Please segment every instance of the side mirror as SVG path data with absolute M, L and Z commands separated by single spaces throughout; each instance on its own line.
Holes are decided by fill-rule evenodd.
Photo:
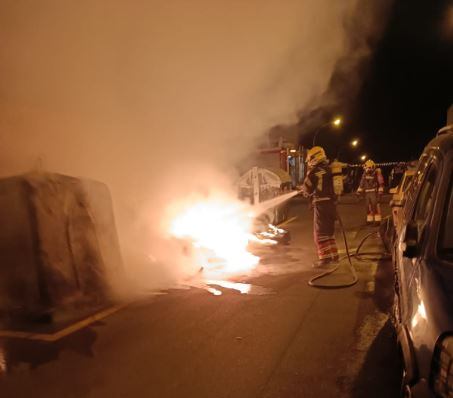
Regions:
M 389 206 L 392 207 L 403 207 L 404 205 L 404 199 L 400 199 L 402 200 L 392 200 L 389 202 Z
M 409 258 L 414 258 L 418 256 L 419 248 L 419 237 L 418 226 L 415 221 L 410 221 L 407 225 L 405 234 L 403 256 Z

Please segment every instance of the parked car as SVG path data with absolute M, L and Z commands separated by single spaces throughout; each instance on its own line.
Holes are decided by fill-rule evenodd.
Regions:
M 389 177 L 389 190 L 393 190 L 394 189 L 399 185 L 400 185 L 401 181 L 404 176 L 405 172 L 407 169 L 407 164 L 404 162 L 399 162 L 391 171 Z
M 392 198 L 390 202 L 390 206 L 392 210 L 392 216 L 393 224 L 396 230 L 399 230 L 401 222 L 401 211 L 406 199 L 406 193 L 409 188 L 416 170 L 413 168 L 408 168 L 404 173 L 403 177 L 402 177 L 398 186 L 389 190 L 389 193 L 392 194 Z
M 453 397 L 453 157 L 453 125 L 440 130 L 437 136 L 425 147 L 406 197 L 402 213 L 402 223 L 401 230 L 396 240 L 394 261 L 395 269 L 395 288 L 394 317 L 404 365 L 404 373 L 402 385 L 402 397 Z

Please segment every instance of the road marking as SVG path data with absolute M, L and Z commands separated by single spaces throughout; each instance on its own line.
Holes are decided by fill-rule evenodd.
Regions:
M 277 225 L 277 227 L 282 227 L 296 220 L 297 218 L 298 220 L 298 216 L 295 216 Z
M 105 318 L 117 312 L 127 306 L 127 304 L 119 304 L 106 309 L 75 323 L 68 326 L 54 333 L 38 333 L 8 330 L 0 330 L 0 338 L 14 338 L 34 340 L 50 342 L 54 342 L 75 332 L 97 321 Z
M 375 289 L 375 281 L 371 280 L 366 283 L 366 288 L 367 292 L 372 293 L 374 293 Z

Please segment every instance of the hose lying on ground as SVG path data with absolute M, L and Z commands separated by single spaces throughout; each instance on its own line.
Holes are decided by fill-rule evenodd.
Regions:
M 346 256 L 341 258 L 339 262 L 347 258 L 348 260 L 348 265 L 351 272 L 352 278 L 350 282 L 338 284 L 329 284 L 315 283 L 315 282 L 337 271 L 342 264 L 335 266 L 335 267 L 315 276 L 308 281 L 308 285 L 318 288 L 329 289 L 336 289 L 350 287 L 354 285 L 358 282 L 358 278 L 357 273 L 352 263 L 352 259 L 353 257 L 360 261 L 369 260 L 376 260 L 388 257 L 390 255 L 386 252 L 380 253 L 366 253 L 360 254 L 360 249 L 368 238 L 375 235 L 379 235 L 379 231 L 374 231 L 367 234 L 360 242 L 354 254 L 351 254 L 349 248 L 343 223 L 341 218 L 337 212 L 337 218 L 338 218 L 345 246 Z M 368 256 L 373 255 L 379 256 L 379 258 L 364 258 L 361 256 Z

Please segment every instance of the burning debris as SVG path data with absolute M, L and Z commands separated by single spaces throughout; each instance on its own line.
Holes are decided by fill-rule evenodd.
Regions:
M 191 255 L 199 266 L 203 268 L 204 272 L 209 274 L 213 273 L 225 276 L 229 276 L 241 273 L 245 273 L 255 268 L 259 261 L 258 257 L 250 253 L 247 248 L 252 231 L 252 219 L 250 209 L 244 204 L 237 200 L 230 199 L 226 196 L 217 196 L 215 197 L 202 199 L 180 205 L 174 206 L 169 231 L 171 236 L 182 240 L 189 246 L 187 254 Z
M 257 246 L 274 246 L 280 243 L 287 243 L 289 239 L 289 233 L 283 229 L 274 226 L 270 224 L 265 228 L 257 231 L 254 222 L 256 215 L 253 207 L 226 195 L 218 195 L 212 197 L 203 198 L 172 206 L 170 213 L 169 235 L 183 241 L 185 254 L 193 259 L 197 266 L 202 268 L 204 278 L 226 278 L 251 272 L 259 263 L 259 257 L 252 253 L 253 248 Z
M 250 240 L 251 243 L 257 243 L 261 245 L 270 246 L 274 246 L 280 243 L 284 244 L 288 243 L 290 239 L 290 235 L 288 231 L 277 227 L 271 224 L 268 224 L 267 229 L 259 232 L 254 233 Z

